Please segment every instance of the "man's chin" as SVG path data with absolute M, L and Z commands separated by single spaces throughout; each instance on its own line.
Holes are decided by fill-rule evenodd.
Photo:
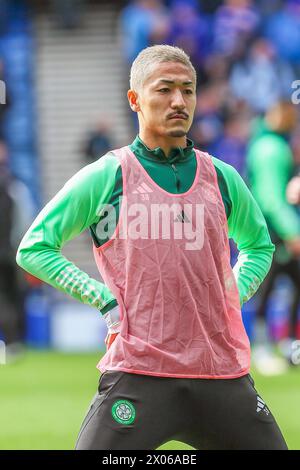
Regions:
M 179 130 L 173 130 L 169 131 L 168 135 L 171 137 L 178 138 L 183 137 L 187 135 L 187 132 L 181 129 L 177 129 Z

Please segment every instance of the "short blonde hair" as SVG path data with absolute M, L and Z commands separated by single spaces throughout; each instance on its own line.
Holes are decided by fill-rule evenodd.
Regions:
M 168 45 L 156 45 L 145 48 L 141 51 L 133 62 L 131 67 L 130 76 L 130 88 L 133 90 L 138 91 L 143 85 L 150 71 L 153 64 L 169 62 L 178 62 L 183 64 L 189 68 L 192 71 L 195 84 L 197 79 L 196 71 L 190 60 L 189 56 L 180 48 Z

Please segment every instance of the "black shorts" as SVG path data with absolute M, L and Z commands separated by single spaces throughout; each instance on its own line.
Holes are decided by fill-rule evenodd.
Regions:
M 154 450 L 170 440 L 182 441 L 196 449 L 252 449 L 285 450 L 287 446 L 273 415 L 254 387 L 254 382 L 250 374 L 234 379 L 192 379 L 157 377 L 110 371 L 106 371 L 100 378 L 98 391 L 93 400 L 81 427 L 75 449 L 116 450 Z

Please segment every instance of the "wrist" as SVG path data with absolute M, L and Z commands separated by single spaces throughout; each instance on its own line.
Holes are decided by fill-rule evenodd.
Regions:
M 120 315 L 119 306 L 117 305 L 109 311 L 103 315 L 103 317 L 106 323 L 108 329 L 108 333 L 110 334 L 119 333 L 121 324 L 120 321 Z

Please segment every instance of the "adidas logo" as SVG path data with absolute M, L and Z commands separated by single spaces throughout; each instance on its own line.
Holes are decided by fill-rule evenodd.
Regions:
M 266 415 L 269 415 L 269 411 L 267 407 L 266 406 L 265 402 L 260 398 L 262 397 L 257 396 L 257 405 L 256 412 L 259 413 L 263 410 Z
M 136 188 L 133 192 L 133 194 L 143 194 L 153 192 L 153 190 L 144 182 Z
M 189 223 L 190 221 L 186 214 L 185 214 L 183 210 L 182 211 L 180 214 L 178 214 L 174 221 L 177 222 L 178 222 L 185 223 L 183 222 Z

